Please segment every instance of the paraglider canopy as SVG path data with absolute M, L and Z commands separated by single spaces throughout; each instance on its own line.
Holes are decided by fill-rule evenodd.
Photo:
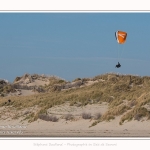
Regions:
M 116 39 L 119 44 L 124 44 L 126 40 L 127 36 L 127 33 L 123 31 L 118 31 L 116 32 L 115 33 Z

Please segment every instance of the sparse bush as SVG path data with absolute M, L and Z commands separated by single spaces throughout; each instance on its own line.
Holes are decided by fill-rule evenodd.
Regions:
M 28 114 L 25 118 L 26 121 L 27 119 L 30 123 L 32 119 L 35 115 L 35 113 L 31 112 L 33 113 Z
M 75 101 L 71 101 L 70 104 L 70 106 L 75 106 L 73 105 L 77 103 Z
M 91 119 L 91 113 L 82 113 L 82 118 L 85 119 Z
M 22 77 L 15 77 L 17 78 L 13 81 L 15 82 L 19 81 L 21 78 Z
M 141 117 L 142 119 L 142 114 L 135 114 L 134 116 L 134 120 L 140 121 Z
M 58 120 L 59 119 L 55 116 L 51 116 L 53 115 L 50 116 L 45 114 L 39 114 L 39 118 L 42 120 L 48 121 L 57 122 Z
M 1 96 L 2 97 L 6 96 L 2 93 Z
M 130 113 L 127 113 L 121 117 L 120 124 L 123 125 L 121 124 L 125 122 L 123 121 L 127 121 L 125 120 L 130 121 L 131 121 L 133 117 L 133 113 L 129 112 Z
M 105 119 L 107 121 L 109 121 L 115 119 L 115 116 L 111 115 L 107 115 Z
M 65 117 L 66 120 L 71 120 L 75 117 L 71 114 L 66 114 Z
M 96 113 L 94 116 L 95 121 L 96 120 L 100 119 L 102 115 L 100 114 L 102 113 Z
M 51 116 L 51 121 L 53 122 L 57 122 L 58 120 L 59 119 L 55 116 Z
M 81 78 L 76 78 L 76 79 L 72 81 L 75 82 L 81 80 Z
M 120 105 L 119 106 L 110 108 L 103 116 L 103 120 L 108 120 L 109 122 L 110 119 L 114 119 L 116 115 L 117 116 L 122 115 L 124 113 L 129 109 L 129 107 L 123 104 L 122 106 L 122 104 Z
M 78 107 L 82 106 L 82 103 L 81 102 L 78 102 L 74 105 Z
M 122 122 L 120 120 L 119 125 L 122 125 Z
M 63 83 L 67 81 L 64 80 L 59 80 L 58 83 Z
M 142 117 L 149 117 L 149 113 L 146 108 L 142 107 L 135 107 L 133 110 L 125 114 L 121 119 L 121 122 L 122 124 L 125 120 L 130 121 L 134 118 L 134 119 L 139 121 Z
M 92 80 L 89 78 L 83 78 L 82 80 L 83 82 L 90 81 Z
M 16 114 L 12 117 L 13 120 L 14 118 L 14 120 L 19 118 L 19 116 L 20 115 Z
M 39 114 L 39 119 L 47 121 L 51 121 L 51 120 L 50 116 L 49 116 L 45 114 Z
M 98 123 L 99 122 L 95 121 L 91 124 L 92 125 L 88 127 L 91 127 L 97 125 Z
M 129 103 L 129 107 L 132 107 L 136 105 L 138 103 L 134 100 L 133 100 Z
M 27 110 L 27 111 L 24 112 L 23 115 L 27 115 L 31 112 Z

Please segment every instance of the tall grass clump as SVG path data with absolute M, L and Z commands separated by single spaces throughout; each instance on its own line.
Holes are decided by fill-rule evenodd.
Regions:
M 150 117 L 150 113 L 149 112 L 146 108 L 142 107 L 135 107 L 135 108 L 131 110 L 131 111 L 127 113 L 121 118 L 120 123 L 121 125 L 125 120 L 130 121 L 133 119 L 138 120 L 139 121 L 142 117 L 146 117 L 149 118 Z

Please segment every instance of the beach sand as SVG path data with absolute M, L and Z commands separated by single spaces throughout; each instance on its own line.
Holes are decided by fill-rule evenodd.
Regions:
M 121 125 L 119 125 L 119 123 L 121 116 L 116 117 L 115 119 L 111 120 L 108 122 L 105 121 L 101 122 L 94 126 L 90 127 L 91 125 L 95 120 L 93 119 L 83 119 L 82 117 L 82 113 L 90 113 L 94 115 L 94 114 L 99 112 L 102 114 L 106 112 L 108 107 L 109 106 L 105 103 L 101 103 L 103 104 L 97 104 L 87 105 L 83 107 L 71 106 L 67 104 L 65 104 L 58 106 L 53 107 L 48 110 L 49 115 L 54 115 L 60 118 L 57 122 L 47 121 L 46 121 L 39 119 L 36 121 L 30 123 L 26 120 L 21 119 L 23 118 L 16 119 L 12 119 L 8 117 L 6 118 L 0 119 L 0 137 L 54 137 L 150 137 L 150 121 L 145 119 L 141 120 L 142 121 L 133 120 L 129 122 L 125 122 Z M 67 120 L 64 118 L 65 114 L 71 114 L 73 115 L 75 119 L 71 120 Z

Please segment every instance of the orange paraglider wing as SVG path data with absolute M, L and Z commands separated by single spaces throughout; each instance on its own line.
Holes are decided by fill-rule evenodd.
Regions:
M 116 39 L 119 44 L 124 44 L 126 40 L 127 36 L 127 33 L 122 31 L 118 31 L 116 32 L 115 33 Z

